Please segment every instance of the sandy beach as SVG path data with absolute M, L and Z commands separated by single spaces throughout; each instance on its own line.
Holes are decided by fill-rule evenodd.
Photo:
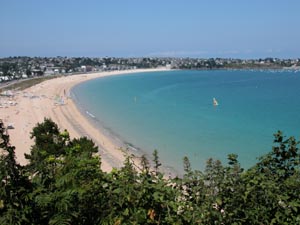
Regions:
M 22 91 L 14 91 L 14 96 L 9 98 L 0 96 L 0 117 L 8 127 L 9 124 L 15 128 L 7 130 L 10 136 L 11 144 L 16 147 L 16 157 L 18 162 L 23 165 L 27 163 L 23 153 L 30 153 L 30 149 L 33 141 L 30 137 L 30 133 L 36 124 L 43 121 L 45 117 L 50 118 L 57 123 L 62 132 L 65 128 L 69 131 L 71 138 L 77 138 L 83 136 L 90 138 L 98 145 L 102 163 L 102 170 L 109 171 L 114 167 L 118 168 L 123 165 L 124 153 L 120 150 L 120 146 L 113 139 L 97 128 L 80 112 L 70 96 L 70 89 L 75 85 L 88 80 L 107 76 L 111 76 L 131 73 L 144 72 L 161 71 L 166 69 L 139 69 L 135 70 L 118 71 L 66 76 L 45 81 Z

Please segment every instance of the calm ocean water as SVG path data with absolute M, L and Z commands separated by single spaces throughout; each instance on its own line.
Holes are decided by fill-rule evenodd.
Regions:
M 74 87 L 73 92 L 80 103 L 85 109 L 96 117 L 102 124 L 123 140 L 141 148 L 151 156 L 154 149 L 158 150 L 161 161 L 166 165 L 182 170 L 182 157 L 188 156 L 194 169 L 204 169 L 205 162 L 209 158 L 219 159 L 226 163 L 227 155 L 231 153 L 238 154 L 241 167 L 248 168 L 256 163 L 258 157 L 272 150 L 273 134 L 278 130 L 282 130 L 286 136 L 300 137 L 300 72 L 278 71 L 227 71 L 174 71 L 133 74 L 102 78 L 86 82 Z M 213 104 L 213 98 L 216 98 L 219 104 L 216 108 Z

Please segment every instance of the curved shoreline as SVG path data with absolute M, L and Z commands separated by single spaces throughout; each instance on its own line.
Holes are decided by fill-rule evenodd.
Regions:
M 96 117 L 89 111 L 90 109 L 85 107 L 77 98 L 76 94 L 73 90 L 76 86 L 81 84 L 82 82 L 71 87 L 70 92 L 71 97 L 77 109 L 95 129 L 99 131 L 103 135 L 101 140 L 104 138 L 110 142 L 114 145 L 116 150 L 123 156 L 121 161 L 119 159 L 117 164 L 114 160 L 116 160 L 116 156 L 111 156 L 111 151 L 106 148 L 105 142 L 104 142 L 97 140 L 95 142 L 99 148 L 99 152 L 102 160 L 109 163 L 112 167 L 116 168 L 120 168 L 123 164 L 126 156 L 130 156 L 134 160 L 134 164 L 139 168 L 141 158 L 143 155 L 147 157 L 150 164 L 150 166 L 154 166 L 152 162 L 152 153 L 148 152 L 133 143 L 129 142 L 112 129 L 109 126 L 106 122 Z M 174 177 L 180 175 L 178 170 L 164 163 L 159 169 L 168 177 Z M 171 71 L 163 69 L 155 70 L 148 70 L 138 71 L 138 73 L 151 72 Z M 129 73 L 125 73 L 124 75 L 131 74 Z M 93 137 L 91 137 L 94 141 Z
M 131 156 L 132 160 L 134 160 L 134 164 L 138 167 L 140 164 L 140 160 L 143 155 L 149 160 L 150 166 L 154 166 L 152 162 L 152 154 L 151 154 L 138 146 L 134 144 L 129 142 L 109 127 L 106 126 L 104 121 L 99 120 L 99 119 L 89 112 L 89 109 L 84 107 L 79 100 L 78 101 L 75 94 L 72 90 L 76 85 L 71 88 L 70 92 L 72 97 L 72 99 L 76 106 L 79 112 L 85 117 L 88 122 L 114 145 L 119 152 L 123 156 L 122 160 L 117 163 L 112 160 L 116 158 L 110 156 L 110 152 L 106 148 L 104 143 L 98 140 L 95 141 L 99 148 L 99 152 L 102 160 L 109 163 L 112 167 L 116 168 L 120 168 L 122 166 L 126 156 Z M 159 169 L 168 177 L 175 177 L 181 174 L 174 168 L 165 164 Z M 86 136 L 83 133 L 82 136 Z
M 23 153 L 30 153 L 30 149 L 33 141 L 30 137 L 30 133 L 35 125 L 43 121 L 45 117 L 50 118 L 57 124 L 61 130 L 66 129 L 69 131 L 71 138 L 77 138 L 82 136 L 86 136 L 90 138 L 98 145 L 102 163 L 101 166 L 104 171 L 109 171 L 114 167 L 122 167 L 125 158 L 124 154 L 120 149 L 121 146 L 94 126 L 92 122 L 88 120 L 87 116 L 82 114 L 72 98 L 70 98 L 69 93 L 74 86 L 80 83 L 97 78 L 124 74 L 146 72 L 165 71 L 165 68 L 160 68 L 156 69 L 143 69 L 120 71 L 93 73 L 95 74 L 84 74 L 68 76 L 48 80 L 27 89 L 21 92 L 15 92 L 15 96 L 11 99 L 18 104 L 0 110 L 0 116 L 6 125 L 12 124 L 15 129 L 8 130 L 12 145 L 16 147 L 16 158 L 19 163 L 23 165 L 27 163 Z

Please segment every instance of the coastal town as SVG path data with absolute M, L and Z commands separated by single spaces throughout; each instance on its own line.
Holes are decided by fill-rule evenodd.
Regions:
M 87 73 L 107 71 L 114 71 L 164 67 L 170 69 L 197 69 L 201 70 L 206 69 L 300 69 L 300 58 L 292 59 L 267 58 L 261 59 L 244 59 L 222 58 L 211 58 L 207 59 L 197 58 L 147 58 L 149 57 L 133 58 L 101 57 L 102 58 L 79 57 L 63 57 L 59 56 L 55 57 L 22 57 L 14 57 L 0 58 L 0 82 L 4 83 L 9 81 L 43 76 L 60 75 L 69 75 L 83 73 Z

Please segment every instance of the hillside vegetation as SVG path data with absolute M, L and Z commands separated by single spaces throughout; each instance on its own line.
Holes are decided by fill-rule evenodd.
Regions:
M 232 154 L 228 155 L 228 162 L 225 166 L 219 161 L 208 159 L 205 171 L 193 171 L 187 157 L 183 158 L 184 176 L 166 179 L 159 169 L 161 165 L 156 151 L 154 152 L 152 167 L 145 157 L 141 157 L 141 168 L 137 169 L 133 164 L 131 158 L 127 157 L 121 169 L 114 169 L 108 173 L 100 170 L 101 158 L 96 154 L 98 150 L 93 141 L 84 137 L 77 139 L 71 139 L 66 131 L 61 132 L 56 124 L 50 119 L 45 119 L 43 123 L 37 124 L 30 135 L 35 142 L 26 158 L 30 161 L 26 166 L 19 165 L 15 159 L 15 149 L 10 143 L 4 124 L 0 121 L 0 149 L 1 153 L 0 164 L 0 224 L 70 224 L 74 225 L 93 224 L 224 224 L 232 225 L 245 224 L 300 224 L 300 174 L 298 142 L 292 137 L 286 139 L 280 131 L 274 135 L 274 146 L 269 154 L 262 156 L 257 164 L 245 171 L 239 163 L 237 155 Z

